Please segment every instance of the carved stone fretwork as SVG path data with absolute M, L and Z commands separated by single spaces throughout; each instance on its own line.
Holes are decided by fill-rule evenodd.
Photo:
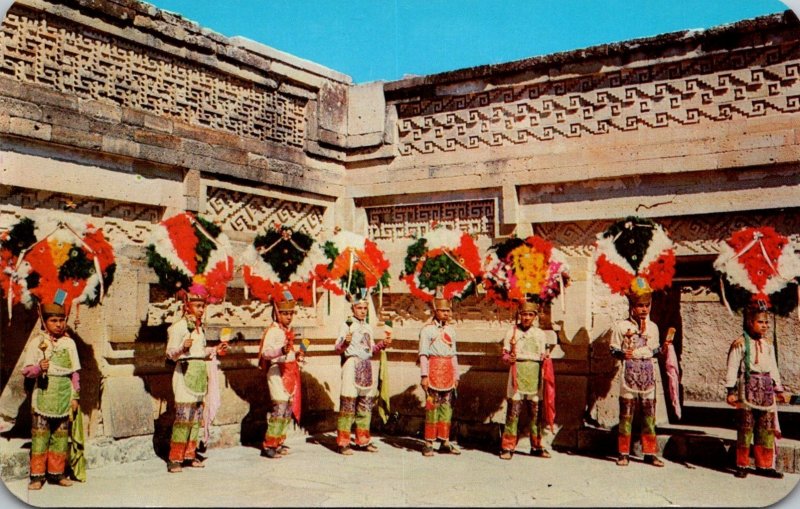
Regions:
M 498 147 L 645 129 L 719 122 L 800 112 L 800 43 L 794 42 L 768 47 L 756 47 L 661 63 L 539 83 L 503 87 L 472 94 L 442 97 L 398 104 L 398 141 L 400 154 L 404 156 L 490 147 Z
M 209 186 L 207 189 L 204 216 L 220 225 L 224 229 L 240 232 L 262 232 L 274 222 L 278 222 L 297 231 L 301 231 L 312 236 L 317 236 L 322 230 L 325 207 L 318 205 L 269 197 L 222 188 Z
M 406 320 L 413 321 L 425 321 L 431 319 L 431 305 L 410 294 L 386 293 L 383 297 L 383 306 L 381 312 L 381 319 L 401 322 Z M 513 310 L 496 305 L 489 299 L 473 295 L 453 304 L 454 316 L 457 321 L 471 320 L 498 321 L 509 322 L 513 317 Z
M 17 188 L 12 188 L 6 197 L 5 191 L 10 190 L 0 185 L 4 202 L 0 207 L 0 228 L 10 227 L 24 217 L 29 217 L 38 223 L 52 220 L 54 211 L 69 215 L 81 216 L 83 221 L 102 228 L 106 236 L 113 245 L 118 247 L 127 244 L 144 245 L 148 238 L 153 225 L 161 219 L 163 212 L 161 207 L 142 205 L 98 198 L 93 198 L 46 191 Z
M 271 314 L 272 304 L 254 301 L 237 305 L 230 302 L 209 305 L 204 318 L 206 324 L 213 326 L 220 325 L 234 327 L 265 327 L 272 323 Z M 156 326 L 165 323 L 172 323 L 180 317 L 182 312 L 182 302 L 173 298 L 162 301 L 149 303 L 147 311 L 147 325 Z M 298 306 L 296 315 L 293 324 L 298 327 L 307 326 L 315 323 L 316 317 L 315 311 L 311 307 Z
M 677 244 L 677 255 L 717 254 L 719 250 L 719 243 L 735 231 L 744 227 L 771 226 L 791 239 L 796 249 L 800 250 L 800 215 L 796 209 L 788 209 L 784 211 L 756 211 L 752 213 L 713 214 L 654 219 L 665 227 L 670 238 Z M 534 233 L 548 239 L 567 254 L 590 256 L 597 235 L 606 229 L 613 221 L 601 220 L 558 223 L 538 223 L 533 225 Z
M 83 26 L 79 27 L 64 23 L 60 19 L 44 14 L 35 14 L 20 8 L 9 13 L 3 21 L 3 29 L 0 33 L 0 75 L 12 77 L 18 81 L 43 86 L 79 99 L 90 99 L 115 106 L 122 106 L 144 111 L 158 116 L 261 140 L 267 140 L 295 147 L 304 147 L 306 124 L 305 114 L 306 100 L 286 95 L 190 62 L 179 56 L 154 51 Z
M 370 238 L 391 240 L 423 236 L 431 227 L 433 221 L 446 226 L 473 234 L 486 235 L 492 238 L 495 234 L 495 199 L 459 201 L 440 203 L 371 207 L 365 209 L 367 214 Z
M 597 221 L 579 221 L 560 223 L 533 223 L 533 233 L 550 241 L 566 254 L 573 256 L 592 256 L 592 247 L 596 240 L 596 235 L 606 229 L 613 222 L 604 220 Z

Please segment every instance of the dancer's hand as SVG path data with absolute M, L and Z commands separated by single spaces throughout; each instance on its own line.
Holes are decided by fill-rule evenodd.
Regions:
M 423 389 L 423 390 L 427 392 L 428 390 L 429 385 L 428 376 L 424 376 L 420 378 L 422 379 L 421 380 L 420 384 Z

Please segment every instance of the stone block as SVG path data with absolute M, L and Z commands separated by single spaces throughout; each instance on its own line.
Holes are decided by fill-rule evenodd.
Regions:
M 152 434 L 154 430 L 152 400 L 145 388 L 143 380 L 137 377 L 126 378 L 108 377 L 103 382 L 101 401 L 101 408 L 106 435 L 118 438 Z
M 352 136 L 373 133 L 380 133 L 382 138 L 385 122 L 385 100 L 382 81 L 350 86 L 349 91 L 347 117 L 347 134 Z
M 155 132 L 142 129 L 139 129 L 133 132 L 133 140 L 138 143 L 155 146 L 171 150 L 181 149 L 182 139 L 178 137 L 162 132 Z
M 79 112 L 93 119 L 110 123 L 120 123 L 122 119 L 122 108 L 117 105 L 95 100 L 85 100 L 79 102 L 78 107 Z
M 0 110 L 13 117 L 23 118 L 35 121 L 42 121 L 42 111 L 40 107 L 34 104 L 24 101 L 12 98 L 4 97 L 0 97 Z
M 52 127 L 51 136 L 52 141 L 56 143 L 93 150 L 100 150 L 102 147 L 102 135 L 96 132 L 85 131 L 71 128 L 67 126 L 54 124 Z
M 132 325 L 137 323 L 136 306 L 138 279 L 138 270 L 129 268 L 130 266 L 123 265 L 119 266 L 114 276 L 114 284 L 109 288 L 107 296 L 103 303 L 104 309 L 114 317 L 113 324 L 119 326 L 124 325 Z M 121 339 L 113 336 L 112 340 L 118 341 Z
M 114 154 L 131 157 L 139 157 L 139 153 L 140 145 L 134 141 L 107 136 L 104 135 L 102 139 L 102 151 Z
M 338 83 L 329 83 L 322 84 L 319 93 L 318 114 L 319 126 L 324 129 L 344 134 L 345 128 L 347 124 L 348 102 L 348 86 Z
M 48 141 L 51 139 L 52 129 L 52 125 L 24 118 L 14 117 L 10 117 L 9 122 L 9 132 L 14 135 Z

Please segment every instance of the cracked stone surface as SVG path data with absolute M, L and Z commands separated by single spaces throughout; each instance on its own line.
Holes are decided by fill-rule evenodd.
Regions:
M 611 458 L 596 458 L 554 451 L 551 460 L 531 457 L 520 449 L 511 461 L 502 461 L 493 452 L 463 447 L 461 456 L 439 455 L 426 459 L 418 452 L 422 445 L 410 439 L 374 439 L 380 450 L 377 454 L 358 452 L 347 458 L 333 452 L 334 434 L 312 437 L 289 438 L 290 455 L 276 461 L 261 458 L 257 449 L 239 446 L 208 451 L 205 469 L 186 469 L 180 474 L 167 474 L 165 463 L 158 458 L 88 470 L 88 482 L 68 488 L 47 485 L 39 492 L 27 492 L 27 479 L 6 481 L 7 497 L 21 506 L 20 501 L 39 507 L 143 507 L 269 507 L 298 506 L 332 507 L 503 506 L 637 507 L 690 506 L 764 507 L 780 501 L 796 487 L 800 475 L 790 474 L 780 481 L 754 476 L 737 480 L 728 470 L 686 466 L 668 461 L 659 469 L 635 460 L 626 468 L 617 467 Z

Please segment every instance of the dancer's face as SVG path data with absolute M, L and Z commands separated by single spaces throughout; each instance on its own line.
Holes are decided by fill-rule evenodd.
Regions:
M 449 309 L 437 309 L 434 311 L 436 320 L 443 324 L 445 324 L 449 322 L 452 316 L 452 311 Z
M 527 328 L 531 327 L 537 315 L 534 311 L 523 311 L 519 313 L 519 322 L 522 327 Z
M 280 324 L 284 327 L 289 327 L 293 320 L 295 312 L 294 310 L 280 310 L 278 313 L 278 320 Z
M 355 318 L 359 320 L 363 320 L 366 318 L 368 310 L 368 304 L 365 302 L 361 302 L 353 305 L 352 308 L 353 314 Z
M 755 338 L 760 338 L 766 335 L 769 329 L 769 325 L 768 314 L 765 312 L 758 312 L 749 319 L 748 324 L 749 333 Z
M 200 300 L 189 300 L 186 304 L 187 313 L 197 319 L 202 318 L 207 305 L 206 301 Z
M 60 337 L 65 333 L 66 327 L 66 318 L 63 316 L 53 315 L 55 316 L 50 316 L 44 320 L 45 330 L 51 335 L 55 337 Z

